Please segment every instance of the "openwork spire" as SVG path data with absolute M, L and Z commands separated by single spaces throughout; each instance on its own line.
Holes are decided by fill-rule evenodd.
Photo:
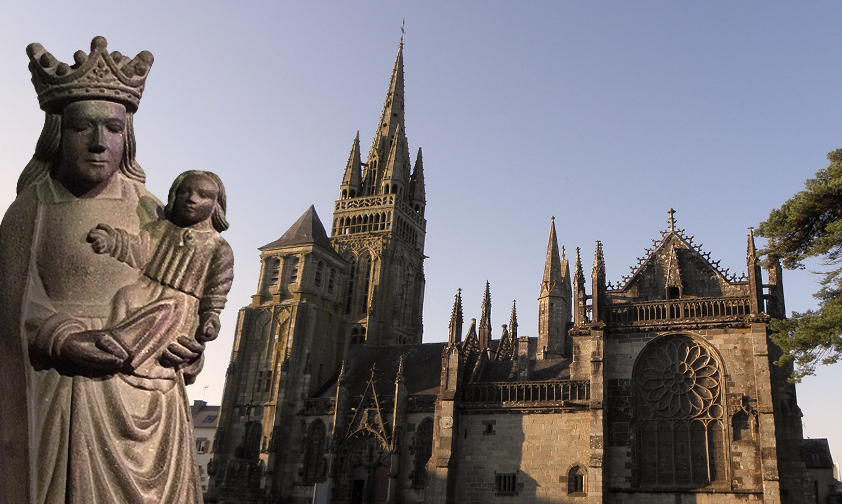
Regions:
M 343 199 L 359 196 L 361 193 L 361 161 L 360 150 L 359 131 L 357 131 L 351 149 L 343 178 L 340 197 Z
M 405 144 L 404 99 L 403 43 L 401 40 L 399 47 L 382 113 L 372 143 L 367 160 L 369 167 L 366 174 L 366 183 L 369 188 L 374 187 L 383 180 L 383 170 L 388 163 L 400 167 L 409 165 L 406 149 L 402 149 L 400 144 Z M 392 149 L 398 152 L 404 157 L 400 159 L 389 160 L 389 154 Z M 393 144 L 399 135 L 404 137 L 402 142 L 393 149 Z M 408 180 L 404 179 L 402 183 L 407 184 Z

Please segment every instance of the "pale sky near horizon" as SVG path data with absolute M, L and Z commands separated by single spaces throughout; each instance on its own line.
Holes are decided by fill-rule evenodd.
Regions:
M 31 156 L 43 122 L 27 68 L 26 45 L 36 41 L 66 63 L 96 35 L 106 36 L 110 49 L 131 56 L 148 49 L 155 58 L 135 123 L 139 161 L 147 172 L 149 189 L 162 199 L 175 175 L 190 168 L 215 171 L 227 186 L 230 230 L 223 234 L 235 250 L 236 278 L 223 319 L 222 336 L 207 347 L 205 371 L 188 391 L 191 398 L 219 403 L 238 311 L 256 290 L 259 265 L 257 248 L 276 239 L 313 203 L 327 229 L 352 141 L 357 130 L 366 153 L 381 110 L 405 18 L 406 127 L 411 153 L 423 147 L 427 200 L 425 342 L 445 340 L 453 295 L 462 287 L 466 318 L 478 317 L 484 281 L 491 281 L 495 339 L 516 298 L 521 335 L 536 335 L 537 302 L 551 215 L 570 260 L 579 246 L 588 276 L 596 239 L 604 242 L 608 279 L 616 283 L 666 226 L 667 208 L 675 207 L 677 224 L 734 273 L 745 272 L 746 228 L 755 226 L 827 164 L 826 153 L 842 146 L 841 4 L 837 2 L 399 2 L 191 2 L 32 2 L 0 5 L 0 210 L 12 203 L 17 176 Z M 830 438 L 833 453 L 842 461 L 842 438 L 834 428 L 842 410 L 833 393 L 842 376 L 842 364 L 824 368 L 797 387 L 807 436 Z M 815 306 L 816 277 L 801 271 L 784 273 L 787 309 L 801 311 Z

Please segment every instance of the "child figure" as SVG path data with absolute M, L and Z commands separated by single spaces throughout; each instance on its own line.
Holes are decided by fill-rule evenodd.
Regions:
M 229 227 L 225 218 L 226 200 L 224 187 L 218 176 L 210 172 L 194 170 L 181 173 L 172 184 L 165 209 L 165 219 L 149 223 L 143 227 L 139 237 L 101 223 L 89 233 L 87 239 L 96 253 L 109 255 L 143 272 L 138 281 L 119 290 L 114 296 L 111 314 L 106 325 L 116 340 L 124 346 L 128 354 L 126 379 L 144 388 L 160 389 L 159 379 L 173 380 L 178 366 L 190 352 L 198 353 L 205 343 L 217 338 L 220 326 L 219 314 L 223 308 L 233 280 L 233 253 L 228 243 L 219 234 Z M 189 384 L 195 375 L 184 377 Z

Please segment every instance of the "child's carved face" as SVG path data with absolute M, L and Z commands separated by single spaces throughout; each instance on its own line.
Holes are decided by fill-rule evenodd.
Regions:
M 194 225 L 210 218 L 217 203 L 219 189 L 216 183 L 209 177 L 199 174 L 191 174 L 183 179 L 176 191 L 170 220 L 177 225 L 182 227 Z

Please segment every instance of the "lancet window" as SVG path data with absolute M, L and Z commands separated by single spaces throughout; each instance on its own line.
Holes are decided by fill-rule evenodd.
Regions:
M 326 444 L 326 428 L 324 422 L 319 419 L 315 419 L 310 425 L 308 430 L 306 443 L 303 474 L 306 481 L 317 481 L 323 479 L 325 475 L 326 462 L 324 456 Z

